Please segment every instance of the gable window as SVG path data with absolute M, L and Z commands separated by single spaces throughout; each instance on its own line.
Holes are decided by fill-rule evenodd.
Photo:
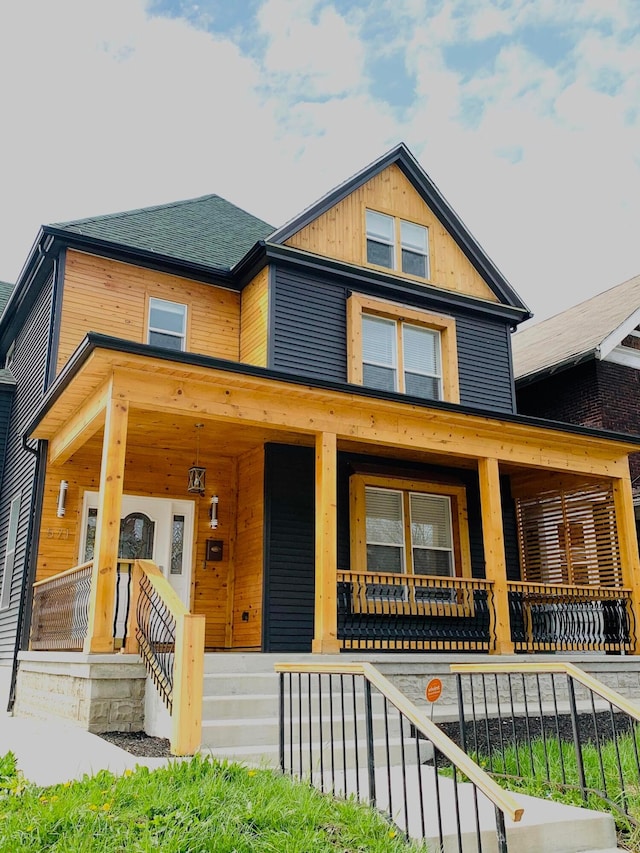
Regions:
M 187 309 L 186 305 L 150 297 L 149 305 L 148 344 L 181 351 L 185 351 Z
M 459 401 L 455 320 L 430 314 L 401 306 L 352 294 L 348 302 L 349 353 L 348 369 L 350 382 L 385 391 L 394 391 L 433 400 Z
M 375 211 L 366 209 L 366 257 L 367 263 L 398 271 L 421 278 L 429 278 L 430 273 L 429 266 L 428 230 L 425 226 Z
M 363 574 L 364 597 L 370 602 L 457 603 L 459 592 L 451 582 L 433 580 L 426 582 L 423 578 L 452 578 L 471 575 L 469 542 L 466 515 L 466 495 L 464 487 L 458 485 L 407 480 L 367 474 L 354 474 L 351 479 L 351 571 Z M 393 580 L 397 575 L 413 577 L 412 582 Z

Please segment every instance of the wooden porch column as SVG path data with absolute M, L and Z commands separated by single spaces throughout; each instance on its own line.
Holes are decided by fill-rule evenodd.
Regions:
M 637 539 L 631 482 L 629 477 L 613 480 L 613 492 L 621 565 L 623 586 L 631 590 L 632 605 L 635 617 L 635 629 L 637 636 L 640 630 L 640 562 Z M 636 655 L 640 654 L 640 644 L 639 639 L 636 635 L 636 648 L 632 653 Z
M 316 524 L 315 545 L 315 627 L 312 648 L 313 653 L 338 653 L 340 648 L 337 636 L 337 442 L 336 435 L 331 433 L 318 433 L 316 437 L 315 500 L 315 518 Z
M 514 645 L 511 639 L 505 553 L 498 462 L 496 458 L 479 458 L 478 463 L 486 579 L 493 582 L 493 595 L 495 614 L 496 647 L 493 654 L 514 654 Z
M 113 628 L 117 563 L 127 435 L 129 402 L 111 399 L 107 402 L 102 454 L 96 537 L 89 607 L 89 624 L 84 646 L 84 653 L 108 653 L 114 651 Z

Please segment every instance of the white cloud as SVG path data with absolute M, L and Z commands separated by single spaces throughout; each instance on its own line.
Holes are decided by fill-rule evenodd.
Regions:
M 40 224 L 215 192 L 277 225 L 403 138 L 496 262 L 535 309 L 547 313 L 640 271 L 634 229 L 640 215 L 640 90 L 639 11 L 635 0 L 536 0 L 429 0 L 375 0 L 344 13 L 330 0 L 264 0 L 246 26 L 254 28 L 241 43 L 180 19 L 152 16 L 144 0 L 6 0 L 0 7 L 0 112 L 3 128 L 0 173 L 0 278 L 15 277 Z M 416 81 L 410 107 L 396 111 L 370 87 L 369 65 L 391 49 L 404 51 L 407 72 Z M 463 73 L 460 64 L 479 44 L 498 34 L 504 45 L 479 71 Z M 558 34 L 569 46 L 557 62 L 544 56 L 544 42 L 531 46 L 528 30 Z M 456 48 L 458 67 L 448 66 L 448 48 Z

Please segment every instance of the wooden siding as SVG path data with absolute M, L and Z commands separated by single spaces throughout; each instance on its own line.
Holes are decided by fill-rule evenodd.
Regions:
M 439 287 L 495 302 L 499 300 L 397 165 L 392 164 L 286 241 L 287 245 L 320 255 L 367 267 L 365 211 L 369 209 L 404 219 L 427 227 L 429 231 L 431 277 L 429 283 Z M 397 271 L 385 270 L 391 274 L 419 281 L 426 281 Z
M 259 649 L 262 645 L 262 627 L 264 504 L 264 451 L 261 447 L 243 454 L 238 460 L 238 494 L 237 541 L 233 598 L 233 648 Z M 248 614 L 248 619 L 243 620 L 243 613 Z
M 146 342 L 149 298 L 154 297 L 187 305 L 187 324 L 186 349 L 191 352 L 238 361 L 239 356 L 240 294 L 228 290 L 112 260 L 69 250 L 67 254 L 62 305 L 60 337 L 57 365 L 59 371 L 89 330 L 138 342 Z
M 251 364 L 264 367 L 268 366 L 268 335 L 269 313 L 269 268 L 265 267 L 242 291 L 241 300 L 240 333 L 240 361 Z
M 207 495 L 202 498 L 186 494 L 187 470 L 193 461 L 191 449 L 168 452 L 157 446 L 127 445 L 124 487 L 125 494 L 182 500 L 194 498 L 196 512 L 194 536 L 191 605 L 192 612 L 206 615 L 206 647 L 211 648 L 224 648 L 227 642 L 229 580 L 232 575 L 235 552 L 236 498 L 235 459 L 217 454 L 215 447 L 202 444 L 199 462 L 207 468 Z M 79 564 L 84 491 L 98 491 L 99 485 L 102 432 L 81 449 L 62 467 L 49 464 L 46 477 L 37 573 L 37 581 Z M 206 539 L 219 539 L 223 541 L 223 560 L 205 563 Z M 60 479 L 68 480 L 66 515 L 61 520 L 55 516 Z M 213 493 L 219 495 L 218 528 L 212 531 L 209 526 L 209 498 Z
M 341 382 L 347 382 L 347 288 L 330 277 L 278 268 L 275 277 L 273 367 L 302 375 Z M 470 316 L 457 309 L 448 309 L 445 314 L 456 320 L 460 403 L 502 412 L 515 412 L 515 401 L 511 375 L 508 324 L 498 319 Z M 438 315 L 445 312 L 426 297 L 411 295 L 405 301 L 406 305 Z M 399 301 L 397 295 L 389 298 Z M 355 293 L 355 281 L 352 286 Z
M 23 449 L 22 436 L 26 426 L 33 416 L 41 400 L 45 383 L 46 362 L 51 318 L 51 304 L 53 288 L 53 279 L 49 278 L 35 299 L 33 306 L 16 339 L 13 360 L 11 369 L 16 379 L 15 393 L 12 414 L 7 438 L 5 462 L 0 493 L 0 583 L 1 587 L 11 501 L 20 493 L 21 499 L 17 539 L 9 608 L 0 613 L 0 660 L 11 660 L 15 644 L 22 580 L 28 555 L 28 531 L 35 485 L 36 457 Z

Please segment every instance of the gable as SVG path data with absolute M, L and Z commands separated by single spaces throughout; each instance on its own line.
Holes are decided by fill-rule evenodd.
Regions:
M 376 211 L 427 227 L 429 232 L 430 279 L 420 279 L 398 271 L 385 269 L 386 273 L 417 281 L 436 287 L 495 302 L 500 300 L 468 259 L 458 244 L 448 232 L 399 167 L 393 162 L 284 241 L 286 245 L 326 257 L 365 267 L 370 266 L 366 259 L 366 236 L 365 213 L 367 209 Z

